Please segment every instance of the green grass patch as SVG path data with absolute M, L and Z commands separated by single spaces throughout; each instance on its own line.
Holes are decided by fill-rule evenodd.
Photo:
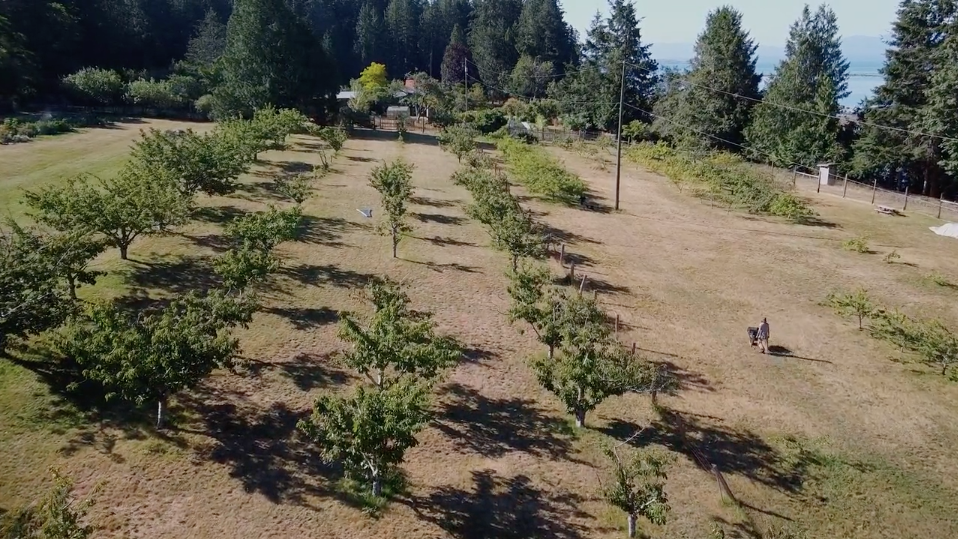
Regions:
M 539 147 L 523 143 L 511 138 L 502 138 L 497 143 L 497 148 L 502 154 L 510 168 L 511 176 L 531 192 L 553 201 L 575 205 L 586 191 L 586 185 L 579 177 L 569 171 L 556 159 L 552 157 Z
M 644 143 L 632 147 L 627 153 L 628 159 L 655 172 L 668 176 L 673 182 L 690 186 L 697 196 L 714 200 L 749 213 L 783 217 L 799 223 L 811 221 L 817 215 L 804 201 L 775 182 L 771 174 L 755 169 L 736 156 L 728 153 L 714 153 L 695 158 L 663 143 Z

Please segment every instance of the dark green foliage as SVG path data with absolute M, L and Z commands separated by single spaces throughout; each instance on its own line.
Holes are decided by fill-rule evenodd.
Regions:
M 406 221 L 407 205 L 413 193 L 413 188 L 411 183 L 413 167 L 400 159 L 373 169 L 370 176 L 370 185 L 380 193 L 381 203 L 384 209 L 385 217 L 381 225 L 383 233 L 391 236 L 393 257 L 398 257 L 397 249 L 401 240 L 411 229 Z
M 378 2 L 367 1 L 362 4 L 355 30 L 355 36 L 354 50 L 360 64 L 364 66 L 374 63 L 384 63 L 387 59 L 387 30 L 382 11 L 376 7 Z
M 401 381 L 404 377 L 411 376 L 426 380 L 433 380 L 444 370 L 454 365 L 461 356 L 461 351 L 455 340 L 435 334 L 435 325 L 429 313 L 413 311 L 410 307 L 410 301 L 403 289 L 398 283 L 386 279 L 374 281 L 367 288 L 367 296 L 375 311 L 364 329 L 353 313 L 343 313 L 340 331 L 340 338 L 354 347 L 343 355 L 345 364 L 356 370 L 378 388 L 385 389 Z
M 297 230 L 302 218 L 302 210 L 298 206 L 287 210 L 279 210 L 274 207 L 265 212 L 259 212 L 248 214 L 232 221 L 226 226 L 226 234 L 234 243 L 240 249 L 246 248 L 268 253 L 272 251 L 278 244 L 295 239 Z
M 322 106 L 326 97 L 336 89 L 331 65 L 319 43 L 304 24 L 289 9 L 283 0 L 237 0 L 228 24 L 226 48 L 222 57 L 222 80 L 214 91 L 214 114 L 219 118 L 227 118 L 238 114 L 248 116 L 256 110 L 270 104 L 279 107 L 312 108 Z
M 507 88 L 509 75 L 519 56 L 515 45 L 513 29 L 520 16 L 522 5 L 521 0 L 485 0 L 475 5 L 475 15 L 469 33 L 469 47 L 478 69 L 479 77 L 490 90 L 500 92 Z
M 509 87 L 514 94 L 535 98 L 544 95 L 549 84 L 554 80 L 555 70 L 553 63 L 548 61 L 537 61 L 533 57 L 524 55 L 518 61 L 512 72 Z
M 756 72 L 756 45 L 743 28 L 741 14 L 727 5 L 709 13 L 705 29 L 698 37 L 695 56 L 692 60 L 690 70 L 682 76 L 683 84 L 669 84 L 670 91 L 655 106 L 655 113 L 659 116 L 655 121 L 656 130 L 681 145 L 698 148 L 715 148 L 736 152 L 744 140 L 743 132 L 748 124 L 754 102 L 748 99 L 758 99 L 760 76 Z M 715 139 L 722 139 L 730 143 L 724 143 Z
M 958 94 L 958 22 L 952 22 L 947 30 L 948 36 L 934 54 L 938 67 L 924 92 L 927 102 L 920 112 L 920 126 L 925 132 L 947 138 L 940 141 L 925 139 L 921 147 L 925 152 L 917 156 L 933 159 L 940 154 L 941 160 L 937 163 L 951 178 L 951 184 L 958 175 L 958 105 L 956 98 Z M 924 171 L 932 176 L 926 176 L 922 191 L 929 195 L 943 187 L 938 169 L 933 164 Z
M 471 110 L 460 115 L 462 122 L 470 125 L 480 132 L 480 134 L 489 134 L 493 133 L 507 125 L 507 118 L 501 109 L 495 108 L 483 108 L 485 109 Z
M 21 338 L 41 333 L 60 325 L 73 310 L 68 291 L 60 277 L 62 273 L 60 258 L 47 246 L 43 236 L 34 231 L 24 229 L 14 223 L 10 223 L 0 236 L 0 355 L 4 352 L 11 338 Z
M 248 170 L 250 164 L 247 155 L 237 149 L 221 131 L 207 134 L 198 134 L 191 130 L 180 132 L 162 131 L 151 128 L 149 132 L 141 132 L 141 139 L 134 144 L 132 156 L 136 162 L 149 170 L 165 171 L 176 179 L 178 191 L 184 196 L 191 197 L 202 191 L 208 195 L 225 195 L 235 191 L 237 178 Z
M 123 94 L 124 85 L 120 74 L 115 71 L 93 68 L 85 68 L 64 78 L 64 84 L 76 100 L 83 103 L 95 105 L 108 105 L 118 102 Z
M 566 169 L 563 165 L 540 148 L 508 138 L 497 141 L 497 146 L 509 167 L 509 173 L 511 177 L 528 188 L 533 193 L 542 195 L 551 200 L 568 204 L 576 204 L 586 191 L 586 186 L 580 178 Z
M 477 148 L 477 144 L 475 140 L 479 135 L 479 131 L 468 124 L 457 124 L 448 127 L 442 131 L 438 138 L 441 148 L 456 155 L 460 163 L 464 157 L 468 155 Z
M 219 60 L 226 48 L 227 36 L 227 25 L 222 22 L 214 10 L 208 10 L 203 20 L 196 26 L 193 36 L 189 42 L 185 57 L 186 61 L 198 66 L 211 66 Z
M 776 166 L 791 167 L 795 165 L 812 166 L 824 161 L 841 161 L 843 149 L 838 145 L 839 125 L 835 117 L 840 111 L 838 101 L 847 95 L 848 64 L 842 55 L 835 12 L 823 5 L 813 15 L 807 5 L 800 19 L 792 25 L 786 49 L 786 57 L 777 68 L 769 85 L 763 102 L 754 108 L 753 122 L 746 131 L 746 139 L 755 152 L 754 158 L 764 160 Z M 821 116 L 779 107 L 772 104 L 817 111 Z
M 604 19 L 597 14 L 591 25 L 583 49 L 584 69 L 568 77 L 552 88 L 551 95 L 560 102 L 564 115 L 582 115 L 582 120 L 589 125 L 615 131 L 618 123 L 618 104 L 624 63 L 628 63 L 625 73 L 625 101 L 640 109 L 651 110 L 658 80 L 657 72 L 658 63 L 650 57 L 649 44 L 642 42 L 638 16 L 634 4 L 625 0 L 610 0 L 610 14 Z M 633 108 L 625 110 L 623 120 L 627 122 L 638 119 L 648 122 L 651 118 L 644 117 Z M 580 106 L 576 102 L 594 104 Z
M 415 435 L 425 427 L 431 416 L 427 390 L 420 384 L 406 380 L 382 390 L 360 386 L 351 397 L 323 396 L 316 401 L 311 417 L 298 423 L 298 429 L 318 445 L 327 461 L 341 463 L 349 477 L 361 478 L 375 497 L 381 497 L 383 482 L 402 460 L 407 450 L 418 445 Z
M 412 71 L 417 67 L 418 53 L 418 35 L 421 12 L 421 4 L 415 0 L 389 0 L 385 18 L 387 33 L 389 39 L 390 65 L 398 76 L 404 76 Z
M 667 478 L 665 467 L 667 463 L 663 458 L 649 452 L 637 452 L 622 458 L 615 449 L 606 447 L 605 452 L 613 466 L 611 477 L 603 487 L 602 495 L 609 504 L 625 512 L 628 519 L 628 537 L 636 537 L 637 517 L 643 517 L 653 524 L 664 525 L 670 509 L 667 496 L 664 490 L 664 482 Z
M 515 28 L 516 47 L 520 55 L 558 66 L 573 62 L 576 54 L 574 30 L 564 20 L 564 15 L 558 0 L 525 0 Z
M 265 251 L 244 245 L 230 250 L 213 260 L 214 271 L 221 278 L 223 287 L 229 291 L 244 291 L 254 284 L 263 282 L 274 272 L 279 268 L 280 260 L 270 251 Z
M 231 335 L 230 329 L 238 325 L 246 325 L 251 319 L 255 306 L 214 291 L 204 297 L 192 293 L 175 299 L 159 313 L 132 317 L 112 305 L 92 304 L 84 315 L 76 318 L 57 340 L 56 347 L 65 357 L 73 358 L 81 367 L 84 378 L 100 383 L 107 391 L 106 398 L 116 398 L 139 405 L 150 402 L 157 403 L 157 427 L 162 426 L 163 410 L 167 399 L 182 390 L 193 387 L 218 367 L 230 367 L 239 349 L 238 341 Z
M 467 45 L 462 30 L 459 25 L 456 25 L 451 36 L 449 44 L 444 52 L 441 67 L 441 77 L 444 84 L 451 85 L 457 85 L 467 83 L 466 75 L 468 69 L 471 77 L 476 77 L 475 69 L 472 65 L 472 61 L 471 52 Z
M 548 360 L 553 359 L 555 350 L 562 342 L 559 323 L 562 317 L 560 310 L 565 304 L 561 292 L 551 287 L 552 276 L 547 267 L 522 264 L 508 274 L 510 284 L 507 289 L 512 301 L 509 313 L 510 322 L 521 321 L 527 323 L 533 330 L 538 340 L 548 348 Z

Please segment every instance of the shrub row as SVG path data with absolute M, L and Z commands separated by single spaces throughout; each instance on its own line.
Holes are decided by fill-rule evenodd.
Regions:
M 802 222 L 816 216 L 804 201 L 777 185 L 770 174 L 759 171 L 745 163 L 738 157 L 728 153 L 713 153 L 694 158 L 663 143 L 644 143 L 632 147 L 628 152 L 628 159 L 656 172 L 667 176 L 675 182 L 690 184 L 699 196 L 708 196 L 731 206 L 756 214 L 763 214 L 783 217 L 798 222 Z
M 28 122 L 8 117 L 0 126 L 0 144 L 6 144 L 22 142 L 26 142 L 38 136 L 60 134 L 74 131 L 76 128 L 94 125 L 102 125 L 102 121 L 93 117 L 68 118 L 41 120 L 33 122 Z
M 550 156 L 543 149 L 509 138 L 504 138 L 497 141 L 497 146 L 510 168 L 511 176 L 531 192 L 553 200 L 574 205 L 586 191 L 586 186 L 579 177 L 565 169 L 558 160 Z

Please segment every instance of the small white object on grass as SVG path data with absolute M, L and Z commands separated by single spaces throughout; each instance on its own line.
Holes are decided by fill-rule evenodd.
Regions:
M 356 209 L 366 218 L 371 218 L 372 216 L 372 209 Z

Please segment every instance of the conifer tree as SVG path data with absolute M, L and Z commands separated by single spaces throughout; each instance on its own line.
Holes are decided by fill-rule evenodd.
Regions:
M 506 89 L 510 73 L 519 57 L 515 44 L 514 28 L 521 12 L 521 2 L 517 0 L 484 0 L 476 5 L 475 18 L 470 29 L 469 38 L 469 45 L 478 70 L 479 77 L 490 90 L 494 91 Z
M 657 116 L 655 129 L 683 146 L 706 147 L 732 150 L 743 141 L 743 131 L 747 127 L 754 102 L 749 99 L 759 99 L 760 76 L 756 71 L 756 45 L 743 28 L 741 14 L 733 8 L 726 6 L 709 13 L 704 31 L 699 35 L 690 69 L 682 78 L 684 84 L 669 85 L 670 92 L 655 106 Z M 716 138 L 727 140 L 732 144 L 719 143 Z
M 838 143 L 839 125 L 836 116 L 840 111 L 839 101 L 848 95 L 848 63 L 843 57 L 836 17 L 831 9 L 823 5 L 813 15 L 809 7 L 805 7 L 800 18 L 792 26 L 786 48 L 786 57 L 779 65 L 768 86 L 763 103 L 755 107 L 753 121 L 746 132 L 747 142 L 757 151 L 755 156 L 778 166 L 789 167 L 795 165 L 812 166 L 823 160 L 839 161 L 842 157 L 842 151 Z M 817 115 L 795 109 L 807 109 L 815 111 Z M 781 105 L 795 108 L 786 110 Z
M 445 51 L 442 62 L 441 71 L 441 79 L 444 84 L 452 86 L 465 83 L 466 71 L 468 68 L 473 78 L 477 75 L 474 68 L 471 64 L 472 62 L 471 53 L 466 43 L 465 37 L 461 27 L 457 24 L 454 28 L 450 37 L 450 41 Z
M 365 66 L 374 63 L 386 63 L 384 40 L 386 33 L 386 26 L 381 12 L 377 11 L 374 2 L 364 2 L 360 11 L 355 30 L 354 50 L 361 65 Z

